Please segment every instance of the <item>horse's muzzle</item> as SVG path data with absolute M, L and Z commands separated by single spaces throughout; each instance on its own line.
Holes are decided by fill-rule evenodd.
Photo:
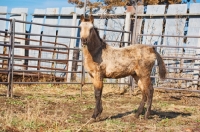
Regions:
M 81 38 L 81 43 L 83 44 L 87 44 L 87 40 L 88 42 L 87 38 Z

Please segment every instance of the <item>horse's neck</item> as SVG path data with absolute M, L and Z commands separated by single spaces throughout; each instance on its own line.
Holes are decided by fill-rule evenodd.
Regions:
M 87 61 L 91 61 L 98 62 L 98 57 L 100 57 L 102 52 L 102 47 L 101 46 L 95 49 L 90 49 L 90 47 L 88 46 L 84 46 L 82 49 L 84 56 L 85 59 L 87 59 Z
M 106 45 L 100 38 L 98 34 L 95 29 L 92 29 L 90 36 L 89 36 L 87 45 L 83 47 L 83 51 L 84 57 L 85 58 L 87 62 L 93 62 L 99 64 L 101 61 L 102 52 L 103 52 L 102 50 L 104 49 Z
M 91 53 L 89 51 L 87 46 L 85 46 L 82 48 L 83 56 L 84 54 L 84 59 L 89 60 L 87 61 L 92 61 L 93 60 L 92 57 Z
M 87 46 L 88 52 L 92 55 L 90 56 L 94 56 L 92 57 L 99 55 L 99 52 L 101 52 L 103 48 L 104 43 L 102 41 L 95 30 L 94 28 L 93 30 L 90 36 L 89 35 L 90 38 L 88 43 Z

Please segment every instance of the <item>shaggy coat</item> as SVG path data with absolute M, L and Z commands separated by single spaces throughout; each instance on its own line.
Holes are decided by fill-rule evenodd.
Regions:
M 122 48 L 117 48 L 107 45 L 99 36 L 97 29 L 93 25 L 93 15 L 88 20 L 81 15 L 81 22 L 80 26 L 81 30 L 80 34 L 81 38 L 83 55 L 84 55 L 84 66 L 87 71 L 90 75 L 93 81 L 94 88 L 95 92 L 96 106 L 92 118 L 96 119 L 100 115 L 103 110 L 101 99 L 102 92 L 103 86 L 103 78 L 118 78 L 125 77 L 131 75 L 135 80 L 142 92 L 142 100 L 135 116 L 138 117 L 142 112 L 144 108 L 145 102 L 147 102 L 147 109 L 145 115 L 145 119 L 147 119 L 150 113 L 153 95 L 153 88 L 150 77 L 151 72 L 156 60 L 158 61 L 159 71 L 160 78 L 164 79 L 166 74 L 166 70 L 165 65 L 161 57 L 153 47 L 140 44 L 135 44 Z

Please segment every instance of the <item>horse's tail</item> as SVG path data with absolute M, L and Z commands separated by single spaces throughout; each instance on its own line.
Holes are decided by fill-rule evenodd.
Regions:
M 161 79 L 165 79 L 166 75 L 166 69 L 165 64 L 162 58 L 159 53 L 155 50 L 156 56 L 158 63 L 159 71 L 159 75 Z

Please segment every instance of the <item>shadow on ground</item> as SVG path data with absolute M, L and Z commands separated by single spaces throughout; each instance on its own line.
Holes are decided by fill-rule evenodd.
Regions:
M 151 120 L 152 118 L 153 120 L 154 116 L 158 116 L 161 120 L 162 119 L 166 118 L 171 119 L 175 118 L 179 116 L 188 117 L 186 116 L 191 116 L 191 113 L 176 112 L 170 111 L 152 111 L 152 113 L 150 117 Z M 135 114 L 136 112 L 136 110 L 132 110 L 134 111 L 123 112 L 125 113 L 119 113 L 119 114 L 108 117 L 103 118 L 98 121 L 104 121 L 108 119 L 115 119 L 122 118 L 131 114 Z M 144 115 L 144 112 L 141 114 Z
M 175 118 L 179 116 L 188 117 L 186 116 L 191 116 L 191 113 L 176 112 L 172 111 L 152 111 L 152 114 L 150 115 L 155 116 L 155 115 L 162 119 L 165 118 L 171 119 Z

